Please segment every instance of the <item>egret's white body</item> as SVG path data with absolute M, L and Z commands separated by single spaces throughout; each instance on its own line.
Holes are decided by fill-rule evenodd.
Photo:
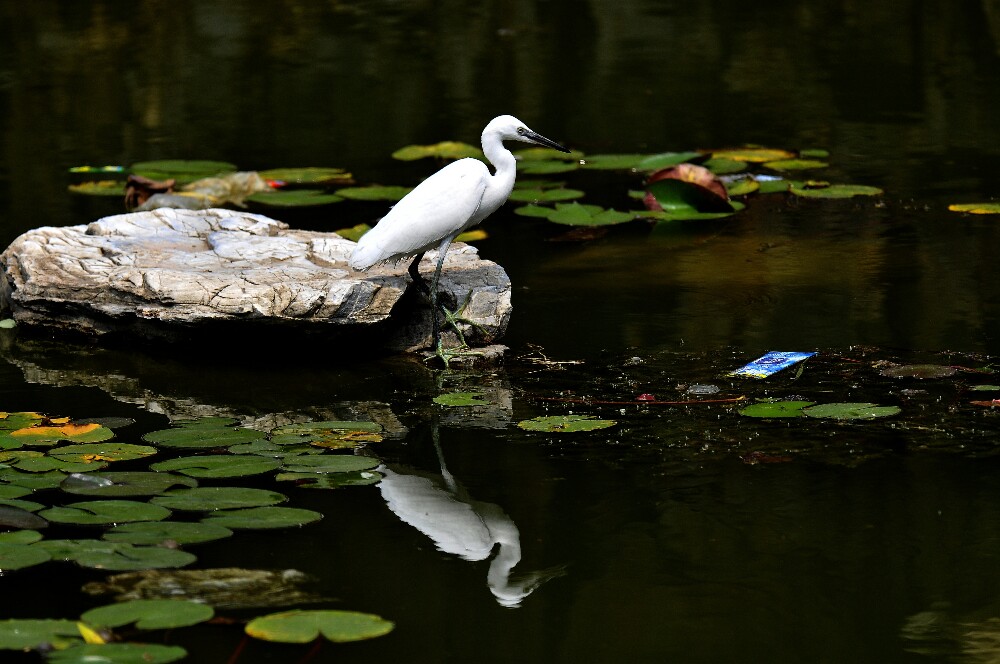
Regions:
M 504 115 L 494 118 L 482 132 L 482 146 L 484 153 L 496 170 L 493 175 L 481 160 L 467 158 L 453 162 L 425 180 L 397 203 L 379 223 L 359 240 L 349 262 L 354 270 L 365 270 L 377 264 L 416 256 L 430 249 L 439 248 L 444 252 L 454 237 L 483 220 L 504 204 L 513 189 L 516 172 L 516 159 L 503 145 L 503 140 L 515 140 L 542 145 L 568 152 L 565 148 L 533 132 L 514 116 Z

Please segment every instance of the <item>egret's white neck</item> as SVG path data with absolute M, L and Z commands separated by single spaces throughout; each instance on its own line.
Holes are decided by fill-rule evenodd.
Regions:
M 485 156 L 493 164 L 495 171 L 485 192 L 479 211 L 476 216 L 480 220 L 497 209 L 506 201 L 514 186 L 516 171 L 516 161 L 512 153 L 504 147 L 502 140 L 497 133 L 484 133 L 482 139 L 482 145 Z

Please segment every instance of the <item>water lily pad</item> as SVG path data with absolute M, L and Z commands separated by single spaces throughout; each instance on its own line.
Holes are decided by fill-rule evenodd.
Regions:
M 374 458 L 341 454 L 328 454 L 319 456 L 301 457 L 294 457 L 286 460 L 282 470 L 286 472 L 311 473 L 331 473 L 354 472 L 374 469 L 381 463 L 379 459 Z
M 654 171 L 675 166 L 687 162 L 704 158 L 702 153 L 691 151 L 685 152 L 669 152 L 646 156 L 637 163 L 635 169 L 643 171 Z
M 179 489 L 171 491 L 165 495 L 153 498 L 152 503 L 174 510 L 195 511 L 208 511 L 276 505 L 287 501 L 287 496 L 277 492 L 263 489 L 238 487 L 200 487 L 188 489 Z
M 13 505 L 0 505 L 0 526 L 3 526 L 22 529 L 37 529 L 47 527 L 48 523 L 45 519 L 34 514 L 29 510 Z
M 387 634 L 393 630 L 394 623 L 373 614 L 336 610 L 295 610 L 261 616 L 249 622 L 244 631 L 251 637 L 267 641 L 287 643 L 310 643 L 321 635 L 332 642 L 348 642 L 375 638 Z
M 722 157 L 714 157 L 703 162 L 701 165 L 708 170 L 717 175 L 722 175 L 740 173 L 746 170 L 749 167 L 746 161 L 735 160 Z
M 580 166 L 577 161 L 567 161 L 556 159 L 546 161 L 542 160 L 519 161 L 517 164 L 517 172 L 532 175 L 544 175 L 565 173 L 577 170 Z
M 761 163 L 795 158 L 795 154 L 784 150 L 767 148 L 747 147 L 749 148 L 741 148 L 715 151 L 711 154 L 713 158 L 724 158 L 737 161 Z
M 412 188 L 400 186 L 383 186 L 369 185 L 371 186 L 342 188 L 336 191 L 337 195 L 347 199 L 363 201 L 382 201 L 395 202 L 400 200 L 410 192 Z
M 186 650 L 180 646 L 153 644 L 130 643 L 81 644 L 47 654 L 46 661 L 51 664 L 166 664 L 183 659 L 188 656 Z
M 113 462 L 138 459 L 156 454 L 157 450 L 153 447 L 124 443 L 109 442 L 105 443 L 82 444 L 57 447 L 48 452 L 48 456 L 67 462 L 87 463 L 107 461 Z
M 957 369 L 951 366 L 930 364 L 914 364 L 912 365 L 898 365 L 884 368 L 880 372 L 881 375 L 895 378 L 917 378 L 924 379 L 950 377 L 957 373 Z
M 635 169 L 650 155 L 638 154 L 599 154 L 595 155 L 587 155 L 583 160 L 581 166 L 585 169 L 608 170 L 628 170 Z
M 340 168 L 320 167 L 301 167 L 299 168 L 278 168 L 259 171 L 258 175 L 266 180 L 283 182 L 287 185 L 329 185 L 346 183 L 353 180 L 352 174 Z
M 520 188 L 514 190 L 508 199 L 514 202 L 552 202 L 573 200 L 581 198 L 586 194 L 582 191 L 573 189 L 551 189 L 536 188 L 532 189 Z
M 0 320 L 0 329 L 13 329 L 17 324 L 15 319 L 11 318 L 4 318 Z
M 292 189 L 288 190 L 277 190 L 258 192 L 243 199 L 250 203 L 266 206 L 286 208 L 291 207 L 316 207 L 340 202 L 345 199 L 339 195 L 328 193 L 321 189 Z
M 45 551 L 26 544 L 0 541 L 0 572 L 4 572 L 21 569 L 41 564 L 50 560 L 51 556 Z
M 67 475 L 59 471 L 52 471 L 40 473 L 32 473 L 22 472 L 12 468 L 4 468 L 0 470 L 0 483 L 11 485 L 20 486 L 34 490 L 40 489 L 53 488 L 57 487 Z
M 43 647 L 47 648 L 63 648 L 80 641 L 80 633 L 75 621 L 51 619 L 10 619 L 0 621 L 0 649 L 11 650 L 31 650 Z
M 97 196 L 124 197 L 125 193 L 125 182 L 122 180 L 113 180 L 108 179 L 104 180 L 90 181 L 72 184 L 68 185 L 68 191 L 75 194 Z
M 280 426 L 272 430 L 272 442 L 282 435 L 316 435 L 318 431 L 321 434 L 331 430 L 354 431 L 381 432 L 382 428 L 378 423 L 363 421 L 313 421 Z
M 617 424 L 614 420 L 599 419 L 593 416 L 577 415 L 565 415 L 561 416 L 542 416 L 519 422 L 518 427 L 530 431 L 553 432 L 568 432 L 589 431 L 608 428 Z
M 243 428 L 232 428 L 220 426 L 200 425 L 190 425 L 171 429 L 160 430 L 147 433 L 143 436 L 143 440 L 161 446 L 175 448 L 203 448 L 226 447 L 231 445 L 265 439 L 265 434 L 259 431 Z
M 385 476 L 381 473 L 369 470 L 365 471 L 321 474 L 305 473 L 278 473 L 275 478 L 278 481 L 289 481 L 294 483 L 297 488 L 314 489 L 337 489 L 349 486 L 366 486 L 376 484 Z
M 138 521 L 159 521 L 170 515 L 169 509 L 147 503 L 124 500 L 94 500 L 73 503 L 63 506 L 57 506 L 42 511 L 38 515 L 51 522 L 86 525 L 100 525 Z
M 156 546 L 149 547 L 139 546 L 124 542 L 111 542 L 100 540 L 85 539 L 83 540 L 43 540 L 30 546 L 41 548 L 49 552 L 53 559 L 72 561 L 81 566 L 86 567 L 118 571 L 158 569 L 182 567 L 192 563 L 198 558 L 189 552 Z
M 902 411 L 898 406 L 880 406 L 870 403 L 828 403 L 815 405 L 803 409 L 803 414 L 813 418 L 852 419 L 871 419 L 896 415 Z
M 34 530 L 18 530 L 16 531 L 6 532 L 0 533 L 0 543 L 17 544 L 31 544 L 42 539 L 42 534 Z
M 351 241 L 356 242 L 373 227 L 365 223 L 361 223 L 349 228 L 337 229 L 335 232 L 340 236 Z
M 981 384 L 970 387 L 971 390 L 976 391 L 1000 391 L 1000 385 L 985 384 Z
M 276 459 L 257 456 L 239 455 L 218 455 L 216 456 L 200 456 L 182 457 L 153 464 L 149 467 L 156 472 L 175 471 L 195 478 L 221 478 L 247 476 L 268 472 L 277 468 L 282 464 Z
M 412 145 L 401 148 L 392 153 L 393 158 L 404 161 L 411 161 L 430 157 L 444 159 L 456 159 L 468 157 L 483 159 L 482 150 L 472 145 L 456 141 L 444 141 L 435 144 L 421 145 Z
M 802 416 L 802 409 L 813 404 L 813 402 L 807 401 L 768 401 L 766 402 L 756 403 L 739 410 L 740 414 L 745 416 L 765 418 L 790 417 L 798 417 Z
M 799 156 L 803 158 L 814 159 L 825 159 L 829 157 L 830 153 L 828 150 L 815 148 L 813 149 L 804 149 L 799 151 Z
M 33 492 L 31 488 L 14 485 L 1 484 L 0 487 L 0 499 L 13 499 L 28 495 Z
M 179 184 L 189 183 L 199 179 L 235 172 L 238 168 L 233 164 L 227 162 L 203 160 L 175 160 L 163 160 L 140 162 L 133 164 L 130 171 L 134 174 L 158 181 L 173 179 Z
M 63 441 L 69 441 L 77 443 L 90 443 L 108 440 L 114 436 L 113 431 L 98 424 L 72 424 L 68 422 L 64 424 L 37 424 L 17 429 L 0 431 L 0 448 L 10 448 L 6 441 L 11 441 L 17 445 L 42 446 L 51 446 Z
M 724 185 L 718 176 L 704 167 L 690 164 L 682 164 L 675 167 L 658 171 L 650 175 L 646 185 L 647 195 L 644 199 L 645 206 L 651 211 L 680 212 L 692 211 L 702 213 L 730 213 L 735 210 L 730 202 Z
M 792 158 L 794 159 L 784 159 L 766 162 L 762 165 L 768 169 L 783 171 L 817 169 L 829 167 L 829 163 L 813 159 Z
M 140 471 L 130 471 L 118 472 L 111 471 L 107 472 L 68 475 L 59 486 L 62 490 L 72 494 L 104 496 L 133 496 L 161 494 L 171 488 L 179 485 L 187 487 L 197 487 L 197 481 L 191 478 L 163 473 Z
M 468 243 L 480 241 L 489 238 L 487 231 L 481 228 L 477 228 L 462 233 L 457 236 L 454 241 Z
M 99 470 L 106 467 L 107 463 L 103 461 L 95 460 L 68 461 L 45 456 L 40 456 L 21 459 L 7 463 L 13 467 L 26 472 L 47 472 L 56 470 L 68 473 L 85 473 Z
M 1000 214 L 1000 203 L 996 202 L 990 202 L 986 203 L 953 204 L 948 206 L 948 210 L 953 211 L 981 215 L 996 214 Z
M 102 535 L 103 540 L 113 542 L 124 542 L 137 545 L 170 546 L 202 543 L 232 536 L 232 530 L 219 525 L 193 522 L 161 521 L 159 522 L 140 522 L 121 524 L 109 530 Z
M 33 412 L 0 412 L 0 430 L 12 430 L 19 429 L 37 424 L 45 419 L 44 415 Z
M 108 628 L 115 628 L 133 624 L 137 629 L 144 630 L 167 629 L 189 626 L 210 620 L 214 615 L 214 609 L 204 604 L 180 599 L 176 600 L 164 599 L 136 599 L 91 609 L 81 614 L 81 620 L 91 625 Z
M 221 511 L 210 514 L 201 521 L 205 523 L 219 525 L 236 530 L 243 529 L 249 530 L 285 528 L 305 525 L 323 519 L 322 513 L 306 509 L 285 507 L 273 507 L 269 506 L 236 510 Z
M 489 405 L 489 402 L 482 399 L 483 393 L 479 392 L 453 392 L 434 397 L 433 401 L 438 404 L 448 406 L 466 406 Z
M 759 191 L 760 186 L 757 180 L 753 177 L 741 176 L 736 176 L 736 179 L 728 180 L 723 180 L 728 196 L 745 196 Z
M 796 196 L 812 198 L 850 198 L 856 196 L 870 196 L 881 195 L 884 191 L 876 187 L 861 185 L 831 185 L 823 187 L 815 186 L 810 186 L 808 183 L 800 187 L 793 187 L 789 190 Z

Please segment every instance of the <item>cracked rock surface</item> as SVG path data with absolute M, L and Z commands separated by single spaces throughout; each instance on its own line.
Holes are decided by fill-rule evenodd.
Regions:
M 110 216 L 86 225 L 37 228 L 18 237 L 0 256 L 0 307 L 20 323 L 92 334 L 125 333 L 157 338 L 181 337 L 200 326 L 254 322 L 290 328 L 317 329 L 334 334 L 362 332 L 361 337 L 388 349 L 416 349 L 430 344 L 430 309 L 424 297 L 407 291 L 410 283 L 405 262 L 372 269 L 362 274 L 351 270 L 347 262 L 355 243 L 336 234 L 290 229 L 286 224 L 261 215 L 223 209 L 189 210 L 165 209 Z M 461 316 L 474 324 L 462 326 L 469 342 L 488 343 L 502 335 L 510 316 L 510 280 L 501 266 L 479 258 L 474 248 L 457 242 L 447 253 L 440 285 L 443 301 L 451 307 L 467 302 Z M 437 255 L 428 251 L 420 270 L 429 281 Z

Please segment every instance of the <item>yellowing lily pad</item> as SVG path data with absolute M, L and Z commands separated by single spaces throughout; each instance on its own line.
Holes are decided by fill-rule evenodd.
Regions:
M 32 650 L 43 646 L 47 649 L 51 647 L 64 648 L 80 641 L 80 634 L 75 621 L 69 620 L 45 619 L 10 619 L 0 621 L 0 649 L 9 650 Z
M 259 617 L 249 622 L 245 628 L 246 634 L 254 638 L 267 641 L 287 643 L 310 643 L 321 635 L 332 642 L 348 642 L 375 638 L 387 634 L 393 630 L 395 624 L 376 615 L 351 611 L 329 610 L 293 610 Z
M 482 150 L 466 143 L 455 141 L 444 141 L 435 144 L 421 145 L 412 145 L 401 148 L 392 153 L 392 157 L 398 160 L 409 161 L 431 157 L 445 159 L 456 159 L 468 157 L 483 159 Z
M 985 203 L 952 204 L 948 206 L 948 210 L 953 211 L 981 215 L 996 214 L 1000 214 L 1000 202 L 989 202 Z
M 794 158 L 795 154 L 781 149 L 759 148 L 737 148 L 739 149 L 720 150 L 712 153 L 712 158 L 723 158 L 738 161 L 746 162 L 761 163 Z
M 369 224 L 362 223 L 349 228 L 339 229 L 335 231 L 337 234 L 346 239 L 356 242 L 366 233 L 372 228 Z
M 111 430 L 98 424 L 73 424 L 68 423 L 60 425 L 38 425 L 26 427 L 7 432 L 0 432 L 27 445 L 45 446 L 52 445 L 65 440 L 82 443 L 103 441 L 111 438 L 115 435 Z
M 562 416 L 542 416 L 519 422 L 518 427 L 529 431 L 552 432 L 570 432 L 589 431 L 608 428 L 617 424 L 614 420 L 599 419 L 593 416 L 577 415 L 566 415 Z
M 89 181 L 68 185 L 68 191 L 75 194 L 97 196 L 124 197 L 125 193 L 125 182 L 121 180 L 100 180 L 96 181 Z

